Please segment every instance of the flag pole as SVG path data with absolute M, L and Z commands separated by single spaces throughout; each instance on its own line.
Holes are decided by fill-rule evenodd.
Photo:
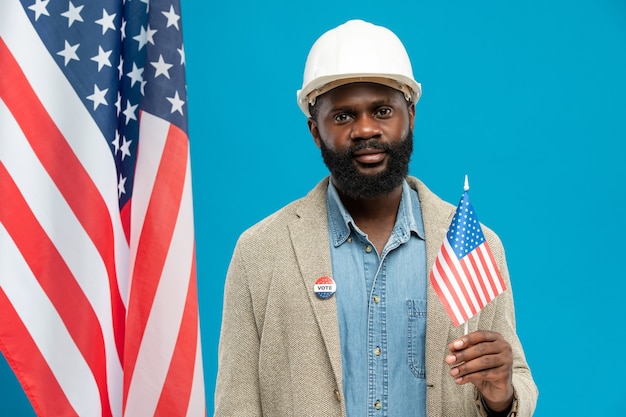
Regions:
M 467 192 L 469 189 L 468 175 L 466 173 L 464 180 L 464 192 Z M 464 335 L 467 335 L 469 331 L 469 318 L 464 324 Z

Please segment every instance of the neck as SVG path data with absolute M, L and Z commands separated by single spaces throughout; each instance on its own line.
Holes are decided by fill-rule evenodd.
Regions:
M 384 222 L 391 219 L 394 225 L 402 194 L 402 185 L 398 186 L 388 193 L 372 197 L 360 197 L 356 198 L 346 195 L 337 184 L 333 181 L 342 202 L 344 206 L 359 226 L 364 222 L 368 223 L 373 222 Z
M 343 205 L 350 214 L 358 227 L 367 234 L 369 239 L 374 245 L 380 255 L 395 225 L 398 210 L 402 194 L 402 186 L 400 185 L 388 193 L 369 198 L 355 198 L 347 196 L 338 188 L 337 189 Z

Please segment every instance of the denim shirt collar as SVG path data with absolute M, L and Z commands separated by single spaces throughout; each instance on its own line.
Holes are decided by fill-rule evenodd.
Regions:
M 396 223 L 394 227 L 393 234 L 399 237 L 400 242 L 406 242 L 410 237 L 411 233 L 415 233 L 420 239 L 424 240 L 424 231 L 420 204 L 416 191 L 412 190 L 406 180 L 403 180 L 402 187 L 402 194 L 397 216 Z M 333 183 L 331 178 L 329 182 L 327 194 L 327 202 L 329 217 L 330 242 L 336 247 L 344 243 L 350 235 L 352 229 L 364 236 L 365 235 L 358 227 L 350 214 L 344 206 Z

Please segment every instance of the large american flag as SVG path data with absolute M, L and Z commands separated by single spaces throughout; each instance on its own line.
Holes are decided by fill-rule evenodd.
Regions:
M 188 135 L 184 53 L 179 0 L 1 0 L 0 5 L 0 348 L 39 416 L 205 416 L 205 403 L 196 285 L 195 248 Z
M 458 205 L 450 226 L 436 259 L 430 275 L 430 279 L 433 286 L 455 326 L 463 324 L 476 314 L 498 295 L 505 291 L 505 285 L 484 235 L 482 229 L 468 195 L 466 178 L 466 188 Z

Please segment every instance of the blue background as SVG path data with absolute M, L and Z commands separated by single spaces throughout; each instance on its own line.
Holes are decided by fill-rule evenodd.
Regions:
M 626 177 L 626 2 L 622 0 L 431 1 L 389 2 L 365 0 L 298 2 L 248 0 L 228 2 L 182 0 L 189 97 L 189 118 L 197 237 L 199 293 L 208 411 L 212 413 L 224 276 L 238 235 L 247 227 L 294 199 L 302 196 L 327 173 L 295 101 L 295 91 L 300 87 L 303 67 L 310 46 L 321 33 L 353 17 L 388 26 L 400 36 L 412 58 L 415 76 L 423 85 L 423 96 L 417 107 L 414 154 L 410 170 L 443 198 L 455 204 L 461 196 L 464 174 L 470 175 L 471 199 L 481 221 L 497 231 L 505 244 L 514 289 L 519 334 L 540 393 L 536 416 L 623 416 L 626 393 L 622 355 L 626 331 L 620 314 L 623 307 L 622 287 L 626 229 L 623 182 Z M 0 359 L 0 416 L 31 416 L 33 412 L 6 364 Z

